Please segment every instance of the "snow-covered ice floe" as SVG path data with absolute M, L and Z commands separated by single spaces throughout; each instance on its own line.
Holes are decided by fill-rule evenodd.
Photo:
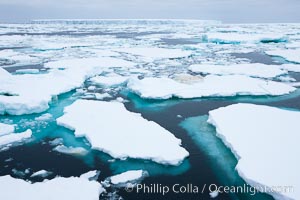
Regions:
M 173 134 L 151 121 L 144 119 L 140 114 L 129 112 L 122 103 L 116 102 L 107 102 L 87 100 L 77 100 L 75 103 L 65 108 L 63 116 L 57 119 L 57 123 L 60 125 L 75 131 L 75 135 L 80 136 L 85 135 L 92 145 L 92 147 L 103 151 L 115 158 L 123 158 L 148 159 L 162 164 L 179 165 L 189 154 L 185 149 L 181 147 L 181 140 L 176 138 Z
M 272 78 L 289 73 L 285 70 L 283 70 L 277 65 L 268 65 L 257 63 L 250 63 L 249 64 L 245 64 L 223 65 L 211 65 L 199 64 L 191 65 L 189 68 L 192 72 L 204 74 L 226 75 L 245 75 L 253 77 L 268 78 Z
M 49 108 L 49 103 L 52 99 L 52 97 L 64 93 L 81 86 L 86 79 L 99 74 L 104 70 L 111 67 L 120 67 L 129 68 L 134 66 L 134 63 L 120 59 L 105 57 L 101 58 L 92 58 L 74 59 L 57 61 L 46 63 L 44 67 L 50 68 L 49 73 L 42 74 L 9 75 L 2 72 L 0 74 L 3 79 L 1 77 L 0 92 L 0 114 L 20 115 L 43 112 Z M 32 95 L 37 94 L 39 95 Z
M 31 177 L 40 177 L 44 178 L 52 174 L 53 173 L 45 170 L 41 170 L 39 171 L 38 171 L 32 174 Z
M 8 134 L 13 133 L 15 129 L 15 126 L 10 124 L 8 124 L 0 123 L 0 136 Z
M 21 142 L 25 140 L 25 139 L 29 139 L 32 135 L 32 132 L 29 128 L 27 131 L 20 133 L 12 133 L 5 135 L 0 136 L 0 147 L 2 146 L 11 145 L 13 143 L 17 142 Z
M 247 95 L 282 95 L 290 93 L 296 90 L 296 88 L 283 83 L 272 81 L 268 81 L 249 77 L 241 75 L 233 75 L 223 76 L 209 75 L 195 83 L 189 84 L 184 84 L 169 78 L 145 78 L 141 80 L 137 79 L 130 79 L 127 85 L 129 89 L 139 95 L 143 98 L 154 99 L 168 99 L 173 97 L 184 98 L 194 98 L 216 96 L 224 96 Z
M 136 181 L 143 178 L 143 177 L 147 176 L 148 173 L 142 170 L 132 170 L 124 172 L 120 174 L 119 174 L 109 177 L 110 182 L 115 185 L 120 184 L 128 183 L 129 182 Z
M 293 62 L 300 63 L 300 49 L 282 49 L 280 50 L 274 50 L 266 51 L 266 54 L 273 56 L 278 56 L 283 58 L 288 61 Z
M 296 111 L 286 110 L 273 107 L 249 104 L 236 104 L 218 109 L 209 112 L 209 118 L 208 122 L 215 126 L 218 135 L 223 141 L 232 151 L 238 159 L 238 163 L 236 168 L 239 173 L 249 184 L 258 188 L 265 186 L 269 188 L 263 191 L 268 193 L 278 199 L 300 199 L 300 191 L 299 170 L 300 166 L 299 147 L 298 143 L 300 138 L 299 132 L 300 126 L 300 112 Z M 292 187 L 284 191 L 284 186 Z M 272 193 L 270 189 L 275 189 Z
M 193 53 L 190 51 L 186 51 L 179 49 L 169 49 L 165 48 L 149 47 L 137 47 L 135 48 L 126 48 L 116 49 L 117 52 L 119 52 L 131 54 L 144 57 L 147 58 L 155 59 L 174 58 L 181 58 L 190 56 Z
M 83 156 L 87 154 L 88 152 L 85 148 L 81 147 L 67 147 L 63 145 L 59 145 L 57 146 L 53 149 L 53 150 L 60 153 L 72 155 L 77 156 Z
M 10 175 L 0 177 L 0 186 L 1 190 L 0 195 L 0 199 L 12 200 L 14 199 L 47 200 L 59 199 L 70 200 L 98 200 L 100 193 L 104 191 L 103 187 L 98 182 L 94 181 L 90 181 L 83 178 L 74 177 L 66 178 L 60 177 L 42 182 L 32 184 L 23 180 L 12 178 Z
M 96 76 L 90 79 L 91 82 L 96 85 L 100 85 L 110 87 L 108 86 L 113 86 L 123 84 L 127 81 L 129 77 L 112 74 L 114 75 L 102 76 Z

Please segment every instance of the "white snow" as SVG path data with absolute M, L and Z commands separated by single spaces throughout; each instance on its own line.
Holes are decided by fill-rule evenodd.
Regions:
M 217 76 L 213 75 L 209 75 L 195 83 L 189 84 L 180 83 L 176 81 L 169 78 L 145 78 L 141 80 L 137 79 L 130 79 L 127 85 L 129 89 L 141 96 L 142 98 L 157 99 L 166 99 L 174 97 L 183 98 L 192 98 L 214 96 L 224 96 L 247 95 L 281 95 L 291 93 L 297 89 L 293 87 L 282 83 L 271 81 L 267 81 L 255 78 L 239 75 Z
M 96 93 L 94 94 L 96 99 L 101 100 L 105 98 L 111 98 L 112 96 L 110 94 L 106 93 Z
M 85 135 L 89 140 L 93 147 L 101 150 L 109 154 L 115 158 L 125 158 L 129 157 L 139 159 L 149 159 L 162 164 L 179 165 L 189 154 L 185 149 L 181 147 L 181 140 L 176 138 L 173 134 L 169 132 L 155 123 L 142 118 L 140 114 L 134 113 L 127 111 L 123 104 L 118 102 L 107 102 L 87 100 L 78 100 L 70 106 L 65 108 L 63 116 L 57 119 L 57 123 L 60 125 L 75 131 L 75 136 L 80 136 Z
M 14 199 L 47 200 L 61 199 L 68 200 L 98 200 L 100 193 L 104 190 L 98 182 L 94 181 L 89 181 L 83 178 L 72 177 L 68 178 L 58 177 L 51 180 L 38 183 L 31 184 L 25 181 L 18 179 L 13 178 L 8 175 L 0 177 L 0 186 L 1 190 L 0 195 L 0 199 L 10 200 Z
M 112 176 L 109 178 L 111 183 L 114 184 L 121 184 L 133 181 L 140 179 L 144 176 L 145 176 L 145 172 L 142 170 L 131 170 L 120 174 Z
M 243 64 L 225 65 L 212 65 L 198 64 L 192 65 L 188 68 L 193 72 L 198 73 L 208 74 L 223 75 L 245 75 L 253 77 L 267 78 L 271 78 L 286 74 L 287 74 L 287 70 L 283 70 L 277 65 L 268 65 L 257 63 L 251 63 L 247 64 Z
M 300 111 L 285 110 L 273 107 L 249 104 L 237 104 L 217 109 L 209 112 L 209 123 L 213 124 L 216 128 L 218 135 L 237 157 L 238 161 L 236 168 L 241 176 L 250 184 L 258 187 L 262 185 L 270 188 L 274 186 L 292 186 L 295 192 L 288 192 L 279 194 L 275 193 L 269 193 L 277 199 L 283 199 L 283 196 L 295 199 L 300 199 L 300 192 L 298 189 L 300 186 L 299 178 L 300 158 L 298 154 L 300 150 L 298 142 L 300 138 L 298 130 L 300 129 Z
M 65 154 L 73 155 L 82 156 L 83 156 L 87 154 L 88 152 L 85 148 L 81 147 L 67 147 L 63 145 L 60 145 L 56 147 L 52 150 Z
M 38 62 L 38 59 L 32 56 L 18 52 L 15 51 L 10 49 L 6 49 L 8 50 L 1 50 L 0 53 L 0 57 L 1 59 L 5 59 L 12 60 L 16 62 L 29 63 L 34 63 Z
M 149 47 L 138 47 L 134 48 L 123 48 L 117 49 L 114 51 L 125 53 L 136 55 L 148 58 L 155 59 L 174 58 L 181 58 L 190 56 L 193 53 L 190 51 L 186 51 L 179 49 L 169 49 L 165 48 Z
M 8 124 L 0 123 L 0 137 L 3 135 L 9 134 L 14 132 L 15 128 L 15 126 L 13 125 Z
M 15 75 L 1 81 L 0 88 L 0 93 L 8 93 L 14 96 L 0 95 L 0 114 L 20 115 L 43 112 L 49 108 L 48 104 L 52 98 L 59 94 L 64 93 L 81 86 L 87 78 L 100 74 L 105 69 L 112 67 L 119 67 L 130 68 L 136 64 L 124 60 L 113 58 L 84 58 L 82 59 L 74 59 L 57 61 L 46 63 L 44 67 L 52 68 L 49 73 L 43 74 L 35 74 Z M 60 69 L 64 68 L 64 70 Z
M 27 131 L 20 133 L 11 133 L 6 135 L 0 136 L 0 146 L 2 146 L 10 144 L 16 142 L 21 142 L 26 139 L 30 138 L 32 134 L 32 132 L 29 128 Z
M 300 72 L 300 65 L 294 64 L 284 64 L 279 66 L 281 69 L 293 72 Z
M 32 174 L 31 177 L 40 177 L 44 178 L 52 174 L 53 173 L 45 170 L 41 170 L 39 171 L 38 171 Z
M 284 49 L 280 50 L 274 50 L 266 51 L 266 54 L 273 56 L 278 56 L 283 58 L 287 60 L 288 61 L 299 63 L 300 63 L 300 49 Z

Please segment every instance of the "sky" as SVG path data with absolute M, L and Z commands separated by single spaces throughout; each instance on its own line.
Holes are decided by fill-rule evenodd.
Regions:
M 0 22 L 27 22 L 33 19 L 117 19 L 121 18 L 128 19 L 183 19 L 220 20 L 226 23 L 260 23 L 271 22 L 275 23 L 280 22 L 300 22 L 300 0 L 0 0 Z

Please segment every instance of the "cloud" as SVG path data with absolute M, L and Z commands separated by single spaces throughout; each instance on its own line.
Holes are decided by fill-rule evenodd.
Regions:
M 227 22 L 300 22 L 300 15 L 298 11 L 300 8 L 300 1 L 296 0 L 25 0 L 1 0 L 0 5 L 0 20 L 8 20 L 12 21 L 27 20 L 34 18 L 182 18 L 205 19 L 212 19 L 221 20 Z

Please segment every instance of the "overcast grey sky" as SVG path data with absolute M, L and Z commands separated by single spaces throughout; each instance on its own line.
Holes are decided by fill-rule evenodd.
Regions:
M 0 22 L 25 22 L 31 19 L 63 19 L 61 18 L 75 19 L 118 18 L 150 18 L 154 19 L 159 18 L 206 19 L 221 20 L 226 23 L 244 23 L 267 22 L 300 22 L 300 0 L 0 0 Z

